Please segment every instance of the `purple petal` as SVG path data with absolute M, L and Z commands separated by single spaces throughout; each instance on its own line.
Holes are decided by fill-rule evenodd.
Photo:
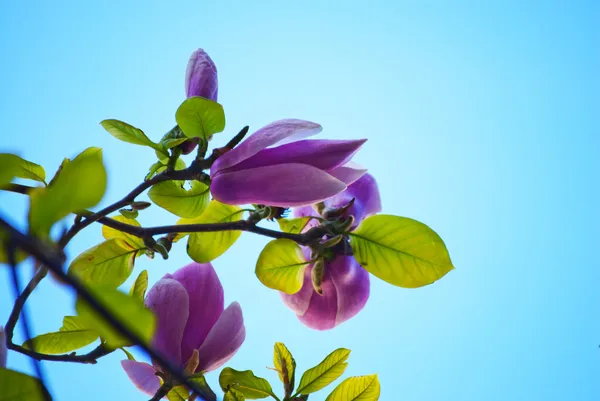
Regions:
M 355 163 L 351 162 L 347 164 L 328 172 L 332 175 L 348 185 L 353 183 L 366 174 L 367 170 Z
M 8 351 L 7 349 L 5 332 L 2 326 L 0 326 L 0 368 L 5 368 L 7 363 L 7 355 Z
M 333 170 L 349 161 L 352 157 L 366 141 L 366 138 L 361 140 L 349 140 L 345 141 L 335 140 L 308 140 L 298 141 L 273 148 L 265 149 L 259 152 L 253 156 L 235 165 L 232 169 L 237 171 L 245 169 L 279 164 L 296 163 L 307 164 L 325 171 Z
M 283 300 L 284 304 L 298 315 L 304 315 L 309 307 L 311 299 L 314 293 L 311 280 L 311 274 L 312 266 L 308 267 L 310 268 L 305 269 L 303 286 L 297 293 L 291 294 L 280 292 L 281 299 Z
M 172 274 L 173 278 L 183 285 L 189 296 L 189 318 L 183 334 L 181 345 L 182 362 L 186 362 L 192 354 L 194 349 L 198 349 L 205 340 L 209 332 L 222 314 L 224 307 L 224 297 L 222 285 L 214 269 L 210 263 L 202 264 L 192 263 L 184 267 Z
M 211 371 L 217 369 L 230 359 L 238 350 L 245 339 L 245 330 L 241 306 L 236 302 L 234 302 L 227 307 L 209 333 L 201 347 L 198 349 L 200 365 L 198 367 L 197 371 Z
M 121 364 L 129 378 L 137 388 L 146 394 L 152 396 L 156 393 L 160 386 L 160 380 L 155 374 L 156 371 L 154 367 L 146 363 L 129 360 L 122 360 Z
M 305 281 L 302 287 L 310 287 L 312 294 L 309 306 L 303 315 L 298 315 L 299 320 L 308 327 L 318 330 L 328 330 L 334 328 L 336 325 L 338 295 L 335 287 L 330 277 L 330 273 L 327 265 L 323 281 L 321 285 L 323 296 L 316 293 L 312 287 L 312 283 L 309 275 L 305 277 Z M 308 270 L 312 271 L 312 266 Z
M 284 303 L 297 314 L 300 321 L 308 327 L 319 330 L 329 330 L 355 316 L 365 305 L 369 297 L 370 285 L 368 272 L 359 265 L 353 257 L 347 256 L 337 256 L 331 261 L 326 263 L 324 279 L 322 285 L 323 295 L 317 294 L 312 287 L 311 276 L 312 266 L 306 269 L 303 287 L 298 293 L 291 295 L 281 293 Z
M 157 326 L 152 341 L 154 348 L 168 359 L 174 364 L 178 365 L 182 363 L 181 352 L 181 344 L 189 313 L 189 300 L 187 291 L 178 281 L 168 278 L 163 278 L 156 283 L 148 293 L 145 300 L 145 304 L 149 309 L 153 311 L 157 319 Z
M 238 171 L 220 173 L 214 177 L 211 186 L 211 192 L 215 199 L 223 203 L 236 205 L 247 204 L 264 204 L 272 206 L 291 207 L 310 204 L 322 201 L 342 191 L 346 188 L 345 184 L 327 173 L 312 166 L 301 164 L 282 164 Z
M 331 279 L 336 289 L 338 296 L 336 326 L 355 316 L 366 304 L 370 293 L 370 285 L 369 274 L 352 256 L 337 256 L 329 265 Z
M 186 70 L 185 87 L 187 97 L 200 96 L 217 102 L 218 92 L 218 83 L 216 66 L 208 54 L 201 49 L 197 49 L 190 57 Z
M 327 207 L 342 207 L 348 204 L 354 197 L 354 204 L 347 210 L 346 215 L 353 215 L 355 218 L 354 228 L 367 217 L 380 212 L 382 208 L 381 203 L 380 196 L 377 184 L 373 176 L 369 174 L 365 174 L 358 180 L 351 185 L 344 191 L 329 199 L 324 202 Z
M 211 176 L 215 175 L 218 171 L 229 168 L 251 157 L 260 151 L 266 148 L 277 144 L 281 144 L 305 138 L 319 133 L 322 129 L 320 125 L 312 122 L 294 119 L 284 119 L 272 123 L 260 129 L 250 136 L 234 149 L 219 157 L 213 165 L 211 169 Z

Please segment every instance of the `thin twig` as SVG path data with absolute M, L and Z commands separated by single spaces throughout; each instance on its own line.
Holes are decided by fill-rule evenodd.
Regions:
M 172 388 L 172 384 L 168 382 L 164 382 L 160 387 L 155 394 L 149 401 L 158 401 L 160 400 L 167 395 Z
M 29 296 L 34 290 L 42 279 L 46 276 L 47 272 L 45 268 L 41 267 L 34 275 L 23 291 L 19 294 L 15 302 L 13 309 L 5 326 L 6 340 L 8 344 L 12 343 L 13 336 L 16 325 L 21 313 L 25 303 Z
M 7 249 L 8 251 L 8 259 L 11 269 L 11 273 L 14 292 L 17 299 L 21 297 L 20 282 L 16 266 L 15 253 L 15 247 L 14 238 L 10 237 Z M 33 368 L 39 381 L 40 389 L 43 396 L 46 401 L 52 401 L 52 398 L 46 385 L 45 375 L 41 366 L 40 361 L 36 359 L 32 359 Z M 28 341 L 32 338 L 28 315 L 23 304 L 20 310 L 22 327 L 25 335 L 26 341 Z M 14 327 L 12 327 L 11 336 L 14 334 Z
M 145 344 L 141 338 L 126 327 L 120 320 L 116 319 L 108 309 L 89 292 L 87 288 L 76 279 L 64 272 L 62 266 L 62 260 L 56 257 L 55 251 L 47 246 L 36 238 L 25 235 L 8 223 L 4 219 L 0 218 L 0 225 L 10 240 L 14 241 L 15 245 L 34 257 L 46 266 L 60 279 L 74 289 L 79 297 L 84 301 L 126 339 L 132 343 L 138 345 L 169 374 L 176 380 L 189 388 L 195 393 L 199 395 L 201 394 L 194 383 L 188 380 L 184 373 L 152 348 Z
M 19 345 L 7 341 L 7 347 L 12 350 L 28 356 L 34 359 L 59 362 L 67 362 L 87 364 L 96 364 L 98 359 L 113 352 L 114 351 L 107 348 L 102 344 L 97 347 L 93 350 L 86 354 L 78 355 L 74 353 L 54 355 L 48 354 L 44 354 L 29 350 Z

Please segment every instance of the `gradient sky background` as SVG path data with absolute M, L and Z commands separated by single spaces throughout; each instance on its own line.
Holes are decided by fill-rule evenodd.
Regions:
M 218 146 L 247 123 L 254 130 L 278 118 L 293 117 L 320 122 L 324 128 L 321 138 L 370 138 L 355 160 L 368 167 L 380 184 L 385 212 L 415 218 L 433 227 L 445 240 L 456 269 L 430 287 L 412 290 L 396 288 L 373 277 L 370 302 L 358 316 L 330 332 L 315 332 L 301 325 L 273 291 L 262 287 L 254 275 L 254 262 L 266 239 L 245 233 L 230 251 L 214 263 L 225 289 L 226 303 L 240 301 L 245 315 L 248 340 L 228 366 L 250 370 L 277 383 L 276 374 L 270 371 L 273 342 L 285 341 L 303 371 L 319 362 L 330 350 L 343 346 L 352 349 L 346 376 L 379 373 L 384 401 L 598 400 L 600 396 L 600 226 L 598 181 L 600 141 L 600 3 L 596 1 L 375 1 L 371 2 L 193 1 L 107 1 L 101 2 L 4 0 L 0 6 L 0 90 L 1 151 L 11 151 L 45 166 L 50 177 L 64 156 L 72 157 L 88 146 L 102 146 L 110 182 L 103 204 L 113 202 L 142 180 L 154 157 L 154 151 L 122 143 L 106 133 L 98 123 L 105 118 L 119 118 L 139 127 L 155 140 L 174 125 L 174 111 L 184 98 L 184 71 L 190 53 L 200 46 L 209 52 L 219 68 L 220 99 L 227 113 L 227 130 L 214 141 Z M 145 400 L 120 369 L 121 353 L 115 353 L 93 366 L 43 363 L 56 400 Z M 59 329 L 63 315 L 73 313 L 73 296 L 46 279 L 29 303 L 36 334 Z M 168 261 L 139 259 L 135 271 L 149 270 L 151 282 L 189 262 L 182 243 L 177 245 Z M 20 195 L 0 194 L 1 214 L 22 225 L 26 200 Z M 92 226 L 73 241 L 67 251 L 71 257 L 101 241 L 100 226 Z M 0 322 L 5 322 L 13 304 L 7 269 L 0 271 Z M 177 218 L 153 206 L 140 220 L 147 225 L 171 224 Z M 29 360 L 11 352 L 8 367 L 30 372 Z M 208 381 L 214 385 L 219 374 L 212 372 Z M 326 391 L 310 398 L 323 401 Z

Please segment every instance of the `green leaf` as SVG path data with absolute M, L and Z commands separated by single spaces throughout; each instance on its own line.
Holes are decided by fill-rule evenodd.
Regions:
M 230 388 L 224 395 L 223 401 L 245 401 L 245 398 L 243 394 L 233 388 Z
M 154 175 L 158 174 L 158 170 L 162 168 L 162 170 L 166 169 L 166 165 L 161 161 L 157 161 L 159 162 L 156 162 L 150 166 L 148 174 L 145 176 L 145 180 L 147 181 L 151 179 Z M 165 160 L 167 159 L 166 157 Z
M 290 219 L 281 218 L 277 220 L 279 224 L 281 231 L 294 234 L 298 234 L 302 232 L 306 226 L 314 217 L 310 216 L 305 216 L 307 217 L 302 217 Z
M 259 256 L 256 267 L 255 273 L 259 280 L 267 287 L 284 292 L 288 294 L 293 294 L 299 291 L 303 286 L 305 268 L 311 263 L 305 259 L 301 249 L 294 241 L 287 239 L 276 239 L 267 244 Z
M 124 283 L 131 274 L 134 266 L 134 260 L 136 255 L 141 249 L 132 247 L 124 240 L 119 238 L 113 238 L 85 251 L 73 260 L 69 268 L 68 273 L 76 276 L 85 284 L 104 285 L 115 288 Z
M 219 383 L 223 391 L 225 392 L 232 388 L 240 392 L 246 399 L 261 399 L 270 396 L 277 398 L 273 393 L 272 389 L 268 381 L 262 378 L 255 376 L 251 370 L 242 371 L 238 371 L 231 368 L 226 368 L 221 371 L 219 378 Z
M 342 375 L 348 364 L 346 361 L 350 355 L 350 350 L 342 348 L 339 348 L 328 355 L 321 363 L 305 372 L 302 376 L 300 383 L 296 392 L 298 394 L 309 394 L 320 390 L 330 384 Z
M 148 194 L 149 198 L 157 205 L 180 217 L 191 218 L 200 216 L 208 206 L 210 199 L 209 189 L 207 185 L 198 181 L 191 181 L 192 188 L 188 191 L 178 183 L 173 181 L 165 181 L 152 186 Z
M 148 285 L 148 274 L 147 270 L 143 270 L 138 276 L 130 290 L 130 296 L 137 297 L 140 301 L 144 302 L 145 295 Z
M 125 294 L 113 288 L 103 287 L 88 287 L 92 293 L 100 303 L 106 307 L 113 317 L 148 344 L 154 331 L 155 323 L 155 318 L 152 312 L 144 306 L 143 302 L 137 298 Z M 106 345 L 110 348 L 116 349 L 125 346 L 132 345 L 124 338 L 100 315 L 85 301 L 78 299 L 75 306 L 76 311 L 86 327 L 94 330 L 106 341 Z
M 184 401 L 188 399 L 189 397 L 189 392 L 185 386 L 181 385 L 172 388 L 167 395 L 167 399 L 170 401 Z
M 197 374 L 187 378 L 199 391 L 203 398 L 207 401 L 216 401 L 217 397 L 208 384 L 203 374 Z
M 128 248 L 137 249 L 146 248 L 142 239 L 131 234 L 103 225 L 102 228 L 102 236 L 107 240 L 115 238 L 121 239 L 126 242 Z M 117 215 L 109 218 L 118 222 L 130 225 L 137 227 L 140 227 L 140 223 L 134 218 L 128 218 L 122 215 Z
M 124 209 L 120 209 L 119 212 L 121 215 L 127 219 L 131 219 L 132 220 L 136 219 L 139 215 L 139 214 L 138 210 Z
M 46 354 L 61 354 L 77 350 L 90 344 L 98 339 L 98 334 L 84 325 L 80 318 L 76 316 L 66 316 L 63 320 L 63 325 L 58 332 L 53 332 L 44 334 L 37 336 L 23 344 L 24 348 Z
M 46 174 L 44 169 L 39 165 L 23 159 L 16 155 L 12 154 L 0 154 L 0 186 L 8 183 L 15 177 L 34 180 L 45 184 Z
M 159 143 L 161 145 L 166 149 L 170 149 L 188 140 L 187 136 L 182 131 L 179 126 L 175 126 L 175 127 L 165 134 L 161 139 Z
M 241 231 L 235 231 L 230 231 L 208 232 L 190 234 L 187 245 L 187 253 L 193 260 L 199 263 L 207 263 L 217 258 L 230 248 L 237 240 L 241 234 Z M 194 224 L 217 223 L 232 222 L 241 219 L 244 211 L 240 207 L 223 204 L 215 200 L 212 200 L 205 212 L 196 219 L 180 219 L 176 224 Z M 185 233 L 180 233 L 176 239 L 177 240 L 186 235 Z
M 454 268 L 444 243 L 437 233 L 424 224 L 409 218 L 380 214 L 365 219 L 350 235 L 350 242 L 356 259 L 362 267 L 379 278 L 394 285 L 407 288 L 415 288 L 433 283 Z
M 178 158 L 175 163 L 174 169 L 177 171 L 182 170 L 186 168 L 186 164 L 184 160 L 180 158 Z M 161 173 L 167 170 L 167 164 L 163 164 L 163 165 L 159 167 L 156 171 L 156 175 L 157 174 Z M 183 185 L 184 181 L 171 181 L 173 182 L 177 182 Z
M 376 401 L 379 399 L 380 391 L 380 385 L 377 374 L 364 376 L 352 377 L 345 380 L 337 386 L 334 390 L 326 399 L 326 401 Z
M 13 178 L 17 176 L 17 173 L 19 169 L 18 162 L 18 156 L 11 154 L 0 154 L 0 186 L 3 186 L 11 182 Z
M 177 123 L 185 135 L 190 138 L 199 137 L 206 140 L 212 135 L 223 131 L 225 127 L 225 117 L 223 107 L 218 103 L 202 97 L 190 97 L 182 103 L 176 112 L 176 119 Z
M 70 213 L 83 210 L 95 206 L 102 198 L 106 188 L 106 173 L 102 160 L 102 150 L 98 148 L 88 148 L 71 161 L 63 165 L 61 170 L 48 187 L 35 189 L 30 192 L 29 226 L 32 233 L 44 236 L 48 234 L 53 224 L 65 217 Z
M 16 371 L 4 368 L 0 368 L 0 401 L 47 401 L 42 390 L 42 384 L 38 379 Z
M 101 122 L 102 127 L 116 138 L 128 143 L 150 147 L 164 154 L 168 157 L 168 154 L 164 148 L 160 145 L 155 143 L 147 137 L 143 131 L 131 125 L 121 121 L 113 119 L 109 119 Z
M 290 352 L 284 344 L 277 341 L 274 346 L 274 366 L 278 373 L 280 379 L 284 385 L 284 389 L 286 393 L 286 397 L 290 395 L 294 388 L 295 372 L 296 363 Z

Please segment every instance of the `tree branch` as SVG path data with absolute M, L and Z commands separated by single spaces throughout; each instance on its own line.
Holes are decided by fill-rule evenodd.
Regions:
M 87 364 L 96 364 L 98 359 L 111 353 L 115 350 L 106 349 L 103 344 L 100 345 L 93 350 L 86 354 L 78 355 L 74 353 L 54 355 L 35 352 L 13 343 L 7 340 L 7 347 L 12 350 L 28 356 L 34 359 L 39 360 L 62 362 L 67 362 Z
M 150 357 L 163 367 L 174 379 L 190 388 L 193 392 L 199 395 L 201 394 L 194 383 L 190 382 L 182 371 L 171 363 L 160 354 L 144 343 L 141 338 L 126 327 L 120 320 L 116 319 L 108 309 L 99 301 L 77 280 L 63 271 L 61 255 L 54 250 L 43 243 L 36 238 L 25 235 L 8 223 L 4 219 L 0 218 L 0 226 L 7 235 L 9 241 L 13 241 L 14 245 L 31 255 L 46 266 L 60 279 L 74 289 L 79 297 L 90 305 L 90 307 L 104 319 L 117 331 L 130 342 L 139 346 L 147 352 Z

